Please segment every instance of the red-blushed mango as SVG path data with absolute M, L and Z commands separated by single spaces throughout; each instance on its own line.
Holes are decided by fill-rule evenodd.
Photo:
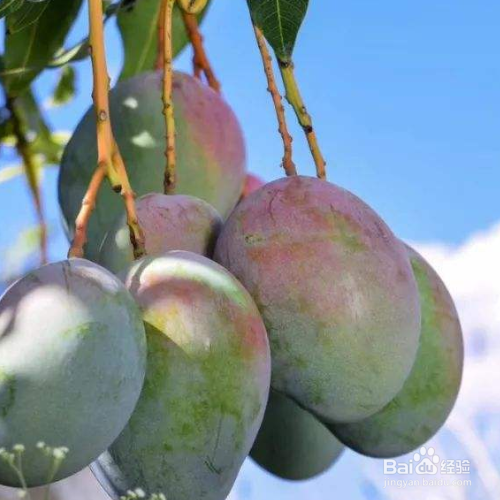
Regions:
M 319 475 L 329 469 L 341 455 L 345 448 L 331 433 L 327 428 L 312 415 L 301 408 L 294 402 L 285 396 L 275 391 L 271 391 L 263 423 L 253 447 L 250 456 L 264 469 L 280 478 L 288 480 L 307 480 Z
M 246 198 L 251 194 L 259 189 L 265 185 L 265 183 L 262 179 L 257 176 L 253 174 L 247 174 L 241 197 L 242 199 Z
M 444 424 L 454 405 L 458 394 L 462 377 L 464 352 L 462 333 L 459 318 L 452 299 L 446 287 L 434 269 L 414 250 L 407 247 L 419 289 L 422 314 L 422 333 L 416 362 L 409 377 L 400 393 L 380 412 L 358 423 L 332 426 L 333 432 L 349 447 L 365 455 L 382 458 L 393 457 L 408 453 L 426 443 Z
M 158 193 L 151 193 L 142 197 L 137 201 L 136 206 L 138 219 L 144 234 L 146 253 L 149 256 L 159 255 L 173 250 L 181 250 L 188 251 L 211 257 L 215 243 L 222 225 L 221 217 L 214 208 L 204 201 L 195 197 L 184 195 L 166 195 Z M 110 271 L 116 273 L 128 266 L 134 260 L 129 231 L 125 215 L 122 215 L 107 234 L 100 250 L 98 262 Z
M 245 179 L 246 155 L 242 131 L 232 110 L 218 94 L 195 78 L 182 73 L 175 73 L 173 95 L 176 123 L 177 181 L 176 194 L 186 194 L 201 198 L 213 206 L 224 218 L 228 215 L 239 200 Z M 120 82 L 110 93 L 111 116 L 114 133 L 124 159 L 133 189 L 140 196 L 153 192 L 163 192 L 163 179 L 165 167 L 165 127 L 161 94 L 162 79 L 160 73 L 151 72 Z M 91 108 L 77 127 L 63 154 L 58 185 L 59 202 L 70 236 L 74 229 L 74 222 L 97 161 L 95 113 Z M 92 260 L 96 260 L 100 246 L 106 233 L 123 210 L 123 203 L 119 196 L 106 187 L 100 190 L 95 211 L 89 225 L 89 240 L 86 246 L 86 255 Z
M 126 425 L 139 398 L 146 370 L 146 339 L 140 311 L 130 294 L 117 278 L 101 267 L 83 259 L 73 259 L 44 266 L 28 274 L 12 285 L 0 300 L 0 447 L 9 450 L 18 443 L 24 445 L 25 451 L 22 457 L 22 467 L 27 485 L 31 487 L 48 483 L 50 461 L 37 448 L 37 442 L 44 442 L 50 447 L 69 447 L 69 453 L 52 480 L 60 480 L 85 468 L 110 446 Z M 0 464 L 0 484 L 21 487 L 18 475 L 2 460 Z
M 142 309 L 148 344 L 148 363 L 145 384 L 137 407 L 128 425 L 117 440 L 92 468 L 113 499 L 118 498 L 130 489 L 143 488 L 147 494 L 162 492 L 170 499 L 195 500 L 224 500 L 228 495 L 242 464 L 249 452 L 261 424 L 268 397 L 270 378 L 270 351 L 264 324 L 250 295 L 234 277 L 219 265 L 201 256 L 187 252 L 171 252 L 159 257 L 149 257 L 135 262 L 124 276 L 125 283 Z
M 254 298 L 266 325 L 270 341 L 273 360 L 272 387 L 287 395 L 326 422 L 352 422 L 368 417 L 383 408 L 399 392 L 411 370 L 417 351 L 420 333 L 420 310 L 417 287 L 405 248 L 378 215 L 356 196 L 330 183 L 313 178 L 297 176 L 272 182 L 254 193 L 237 206 L 224 226 L 216 245 L 215 258 L 238 278 Z

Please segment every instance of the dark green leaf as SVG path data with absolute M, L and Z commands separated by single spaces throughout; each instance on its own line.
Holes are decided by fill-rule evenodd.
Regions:
M 7 28 L 9 33 L 15 33 L 22 30 L 35 23 L 40 17 L 49 5 L 50 0 L 36 3 L 30 2 L 25 2 L 22 7 L 7 16 Z
M 21 31 L 14 33 L 6 34 L 5 45 L 3 83 L 9 95 L 13 96 L 18 95 L 29 86 L 33 80 L 51 60 L 62 45 L 71 26 L 78 13 L 82 0 L 52 0 L 45 2 L 48 6 L 37 20 Z M 9 70 L 15 70 L 14 74 L 9 74 Z
M 309 0 L 247 0 L 253 21 L 262 31 L 265 37 L 275 52 L 278 59 L 285 62 L 290 61 L 299 31 L 305 16 L 308 6 Z
M 62 105 L 70 101 L 73 97 L 75 93 L 75 71 L 71 66 L 67 65 L 62 69 L 60 78 L 58 83 L 55 89 L 53 94 L 52 103 L 57 106 Z
M 153 70 L 156 58 L 158 42 L 157 23 L 161 0 L 138 0 L 131 6 L 127 6 L 127 1 L 119 11 L 117 16 L 119 28 L 123 42 L 124 52 L 124 64 L 120 78 L 125 79 L 146 71 Z M 189 42 L 180 11 L 176 5 L 174 12 L 173 25 L 173 51 L 176 56 Z M 200 22 L 206 12 L 206 8 L 199 18 Z
M 24 5 L 24 0 L 2 0 L 0 4 L 0 18 L 1 18 L 9 14 L 14 12 L 20 8 Z

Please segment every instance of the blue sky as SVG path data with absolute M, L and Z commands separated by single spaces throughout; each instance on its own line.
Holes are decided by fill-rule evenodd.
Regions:
M 462 0 L 421 0 L 417 2 L 358 0 L 346 2 L 311 0 L 309 12 L 299 38 L 295 55 L 298 78 L 328 164 L 329 179 L 355 192 L 380 213 L 399 236 L 407 240 L 457 245 L 462 243 L 473 233 L 486 230 L 500 220 L 500 60 L 498 56 L 500 4 L 497 0 L 466 1 Z M 247 141 L 249 169 L 269 181 L 280 176 L 281 144 L 244 1 L 215 0 L 203 27 L 208 51 L 223 88 L 223 92 L 241 121 Z M 377 497 L 359 471 L 362 460 L 348 453 L 333 470 L 315 482 L 293 487 L 258 473 L 252 464 L 246 467 L 237 488 L 241 498 L 309 499 L 332 497 L 356 499 Z M 32 208 L 22 179 L 0 185 L 0 250 L 12 242 L 18 231 L 33 224 Z M 90 103 L 90 66 L 88 61 L 77 65 L 79 98 L 69 106 L 49 111 L 49 119 L 57 129 L 72 130 Z M 55 198 L 56 169 L 47 172 L 44 183 L 45 202 L 53 233 L 51 252 L 52 258 L 62 258 L 67 248 L 59 227 L 59 216 Z M 313 174 L 313 166 L 302 133 L 295 123 L 293 113 L 288 112 L 289 122 L 294 136 L 295 160 L 301 173 Z M 118 74 L 122 58 L 114 27 L 110 25 L 107 32 L 110 73 L 114 76 Z M 35 88 L 40 96 L 45 96 L 55 83 L 56 73 L 48 72 L 39 79 Z M 190 54 L 188 50 L 175 62 L 178 69 L 191 71 Z M 86 30 L 86 19 L 83 15 L 71 36 L 76 42 Z M 5 149 L 0 157 L 0 168 L 14 159 Z
M 500 63 L 497 52 L 499 4 L 493 0 L 474 2 L 452 0 L 408 2 L 387 1 L 321 2 L 313 0 L 296 48 L 297 73 L 327 161 L 330 179 L 352 190 L 373 206 L 400 236 L 411 240 L 461 242 L 474 230 L 487 228 L 499 218 L 500 150 Z M 244 128 L 248 146 L 249 169 L 270 180 L 279 176 L 280 145 L 275 123 L 244 1 L 217 0 L 213 5 L 204 27 L 208 50 L 223 86 L 224 94 L 235 110 Z M 50 112 L 50 121 L 58 128 L 71 130 L 90 103 L 89 63 L 78 63 L 80 97 L 72 105 Z M 31 213 L 28 201 L 14 219 L 5 209 L 13 200 L 20 201 L 25 191 L 21 181 L 0 187 L 0 220 L 10 234 Z M 301 173 L 313 174 L 313 167 L 303 138 L 290 111 L 289 121 L 295 137 L 295 157 Z M 113 76 L 118 73 L 121 63 L 121 53 L 114 28 L 108 29 L 110 69 Z M 39 79 L 36 90 L 42 96 L 53 86 L 56 76 L 53 71 Z M 190 54 L 187 50 L 177 62 L 178 69 L 190 70 Z M 78 41 L 86 27 L 86 19 L 83 15 L 71 38 Z M 44 185 L 48 193 L 53 193 L 54 173 Z M 47 201 L 50 218 L 57 222 L 54 205 Z

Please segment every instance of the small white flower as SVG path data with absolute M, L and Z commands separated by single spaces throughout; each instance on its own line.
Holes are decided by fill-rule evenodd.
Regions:
M 45 448 L 46 444 L 45 446 L 45 442 L 41 441 L 39 441 L 36 446 L 37 446 L 38 449 L 42 449 Z
M 25 450 L 25 446 L 21 444 L 17 444 L 13 446 L 13 451 L 19 453 L 23 453 Z
M 52 452 L 53 457 L 58 460 L 63 460 L 66 456 L 67 452 L 67 448 L 61 447 L 59 448 L 54 448 Z
M 135 490 L 135 494 L 136 494 L 138 498 L 144 498 L 146 496 L 144 490 L 140 489 L 142 488 L 138 488 Z

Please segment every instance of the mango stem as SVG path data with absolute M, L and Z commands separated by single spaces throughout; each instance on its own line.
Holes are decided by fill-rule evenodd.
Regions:
M 321 152 L 313 126 L 311 117 L 308 112 L 301 95 L 294 73 L 294 65 L 292 61 L 283 61 L 279 60 L 279 65 L 286 92 L 285 96 L 287 100 L 293 108 L 295 112 L 299 122 L 305 133 L 314 162 L 316 167 L 317 177 L 324 180 L 326 179 L 326 163 Z
M 165 118 L 166 134 L 166 149 L 165 153 L 166 159 L 166 164 L 164 176 L 164 190 L 165 194 L 170 194 L 175 190 L 176 178 L 176 154 L 175 135 L 176 131 L 175 127 L 174 106 L 172 93 L 173 91 L 173 70 L 172 65 L 173 59 L 172 36 L 172 24 L 173 8 L 176 0 L 162 0 L 162 11 L 163 15 L 162 20 L 164 37 L 163 54 L 163 113 Z
M 282 164 L 287 176 L 297 175 L 297 170 L 292 158 L 293 154 L 292 143 L 293 139 L 288 130 L 282 97 L 276 84 L 276 80 L 274 75 L 272 58 L 267 46 L 265 39 L 261 30 L 254 24 L 253 26 L 257 42 L 261 55 L 268 84 L 268 90 L 272 97 L 275 109 L 279 127 L 279 132 L 282 138 L 284 149 L 284 155 L 282 160 Z
M 203 38 L 200 32 L 196 15 L 183 11 L 182 10 L 183 19 L 186 30 L 194 51 L 193 59 L 194 73 L 197 78 L 201 77 L 202 72 L 205 76 L 210 87 L 218 93 L 220 93 L 221 87 L 220 83 L 216 77 L 204 47 Z
M 144 246 L 144 238 L 137 217 L 135 205 L 135 196 L 130 185 L 125 166 L 112 132 L 109 104 L 109 78 L 107 70 L 104 39 L 104 30 L 102 0 L 89 0 L 90 50 L 93 74 L 93 99 L 96 116 L 97 134 L 98 163 L 83 200 L 81 209 L 76 219 L 75 226 L 75 234 L 67 257 L 84 257 L 84 252 L 83 248 L 87 240 L 88 224 L 92 213 L 95 207 L 97 197 L 104 178 L 108 178 L 114 191 L 121 194 L 124 201 L 130 233 L 130 238 L 135 258 L 139 258 L 145 253 Z

